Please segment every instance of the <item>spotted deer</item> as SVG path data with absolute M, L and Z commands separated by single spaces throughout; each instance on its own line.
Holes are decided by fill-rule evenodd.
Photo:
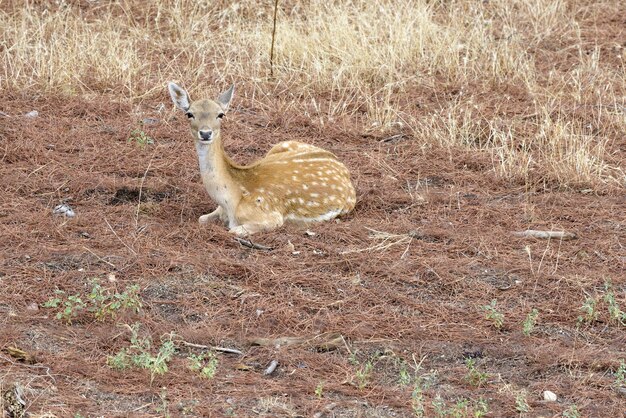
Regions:
M 203 183 L 208 193 L 218 206 L 213 212 L 200 216 L 199 221 L 202 225 L 218 219 L 229 226 L 231 233 L 241 237 L 263 231 L 268 231 L 281 227 L 285 221 L 306 222 L 326 221 L 347 213 L 353 209 L 355 204 L 355 192 L 348 169 L 330 152 L 315 146 L 295 141 L 286 141 L 275 144 L 263 158 L 247 166 L 237 165 L 224 151 L 220 129 L 222 120 L 230 105 L 233 95 L 234 85 L 218 96 L 216 101 L 207 99 L 191 102 L 187 91 L 170 81 L 168 89 L 175 106 L 184 111 L 189 120 L 197 154 Z

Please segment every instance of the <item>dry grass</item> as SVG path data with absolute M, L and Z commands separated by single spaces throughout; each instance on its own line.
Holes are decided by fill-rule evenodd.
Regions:
M 322 126 L 343 117 L 365 130 L 376 132 L 408 129 L 426 145 L 480 149 L 493 154 L 494 170 L 505 179 L 537 183 L 554 182 L 560 187 L 580 186 L 593 188 L 624 187 L 623 157 L 614 143 L 624 130 L 625 88 L 623 47 L 618 41 L 603 46 L 591 40 L 582 23 L 594 19 L 597 13 L 620 9 L 619 2 L 497 0 L 488 2 L 458 1 L 349 1 L 332 3 L 315 0 L 305 2 L 281 1 L 278 21 L 274 79 L 269 77 L 272 5 L 246 1 L 238 2 L 156 1 L 82 2 L 60 1 L 50 5 L 22 5 L 22 1 L 0 1 L 1 87 L 8 90 L 94 96 L 105 94 L 132 100 L 163 100 L 164 83 L 173 78 L 198 91 L 214 91 L 232 80 L 258 107 L 275 107 L 276 96 L 283 96 L 291 110 L 303 114 Z M 487 92 L 501 93 L 500 87 L 514 92 L 501 98 L 502 102 L 519 100 L 522 105 L 501 115 L 483 100 Z M 411 94 L 417 89 L 431 90 L 437 99 L 417 112 Z M 573 111 L 584 106 L 589 120 L 578 120 Z

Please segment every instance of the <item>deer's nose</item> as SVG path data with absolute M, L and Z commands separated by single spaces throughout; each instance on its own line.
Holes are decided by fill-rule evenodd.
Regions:
M 213 131 L 211 130 L 200 130 L 198 131 L 199 139 L 207 141 L 209 141 L 212 139 Z

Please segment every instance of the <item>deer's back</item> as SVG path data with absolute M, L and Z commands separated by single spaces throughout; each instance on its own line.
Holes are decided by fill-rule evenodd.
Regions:
M 287 141 L 275 145 L 264 158 L 251 166 L 243 168 L 239 172 L 242 195 L 242 201 L 265 212 L 280 212 L 285 219 L 304 222 L 328 220 L 352 210 L 355 204 L 355 192 L 347 168 L 330 152 L 314 146 L 294 141 Z

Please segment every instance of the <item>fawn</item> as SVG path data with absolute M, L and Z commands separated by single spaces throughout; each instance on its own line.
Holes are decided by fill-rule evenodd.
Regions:
M 304 222 L 326 221 L 347 213 L 355 207 L 356 198 L 349 172 L 334 154 L 318 147 L 295 141 L 287 141 L 275 144 L 263 158 L 247 166 L 238 165 L 224 152 L 220 131 L 221 121 L 228 109 L 233 95 L 234 85 L 218 96 L 216 101 L 206 99 L 191 102 L 186 91 L 171 81 L 167 87 L 175 106 L 184 111 L 189 119 L 199 161 L 201 177 L 206 190 L 218 206 L 213 212 L 200 216 L 199 222 L 203 224 L 218 219 L 227 224 L 230 232 L 241 237 L 263 231 L 269 231 L 282 226 L 285 221 Z

